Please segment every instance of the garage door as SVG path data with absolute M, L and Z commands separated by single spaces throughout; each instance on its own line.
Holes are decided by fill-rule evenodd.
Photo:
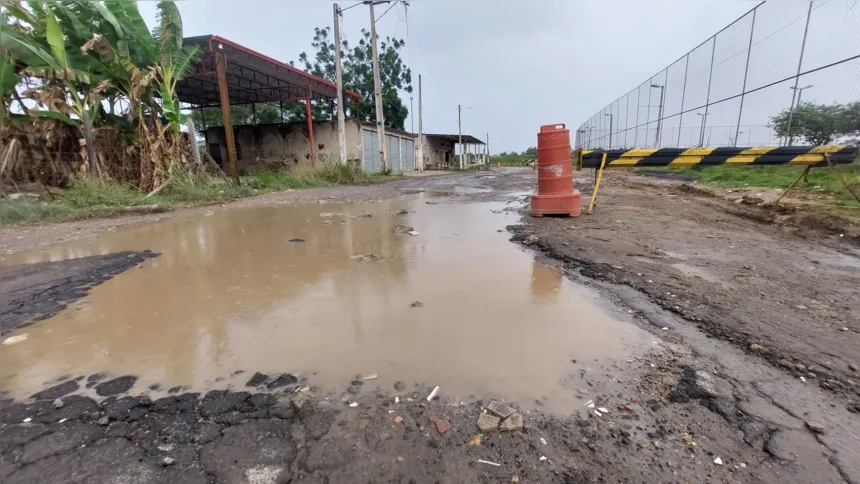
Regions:
M 395 136 L 390 135 L 386 135 L 387 140 L 388 144 L 388 153 L 389 167 L 393 170 L 399 170 L 401 166 L 400 153 L 400 138 Z
M 362 132 L 364 167 L 365 172 L 370 173 L 377 173 L 381 171 L 380 157 L 377 138 L 377 133 L 374 131 L 364 129 Z
M 415 164 L 415 151 L 414 140 L 404 138 L 403 142 L 404 152 L 404 170 L 417 170 L 418 168 Z

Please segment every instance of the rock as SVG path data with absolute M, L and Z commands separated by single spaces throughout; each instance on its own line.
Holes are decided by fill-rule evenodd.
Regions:
M 730 385 L 721 379 L 703 370 L 695 370 L 689 368 L 685 369 L 677 386 L 667 397 L 670 402 L 675 403 L 681 403 L 691 400 L 689 399 L 718 398 L 727 399 L 731 397 L 732 393 Z
M 533 235 L 529 235 L 523 239 L 523 243 L 526 245 L 531 245 L 535 244 L 538 240 L 538 236 L 531 234 Z
M 267 375 L 257 372 L 247 381 L 246 386 L 249 387 L 254 387 L 261 386 L 267 383 L 269 379 Z
M 205 417 L 215 417 L 238 409 L 244 402 L 250 398 L 250 393 L 246 392 L 233 392 L 226 390 L 214 390 L 208 392 L 199 404 L 200 414 Z
M 439 434 L 443 435 L 452 428 L 451 424 L 445 420 L 432 417 L 431 416 L 430 421 L 434 423 Z
M 514 414 L 517 410 L 497 400 L 492 400 L 487 406 L 487 410 L 494 414 L 502 419 L 506 419 L 510 416 Z
M 362 386 L 360 385 L 352 384 L 347 388 L 347 392 L 351 394 L 356 395 L 360 393 L 362 388 Z
M 31 396 L 32 399 L 37 400 L 55 400 L 79 389 L 78 383 L 74 380 L 70 380 L 37 393 Z
M 499 426 L 500 420 L 498 417 L 493 416 L 489 414 L 481 413 L 477 421 L 477 427 L 483 432 L 487 433 L 497 431 Z
M 101 426 L 106 426 L 108 425 L 110 421 L 108 417 L 106 416 L 105 416 L 98 419 L 97 424 Z
M 415 230 L 414 228 L 410 226 L 403 225 L 397 224 L 399 225 L 396 225 L 393 231 L 397 234 L 407 234 L 410 232 Z
M 792 369 L 795 367 L 794 366 L 789 360 L 785 359 L 781 359 L 777 361 L 778 365 L 783 367 L 787 369 Z
M 267 384 L 267 389 L 272 389 L 288 385 L 294 384 L 298 382 L 298 378 L 293 375 L 289 374 L 282 374 L 277 378 Z
M 800 363 L 798 363 L 794 365 L 794 367 L 795 369 L 800 372 L 806 372 L 806 366 Z
M 165 457 L 161 462 L 163 466 L 169 466 L 173 464 L 174 464 L 175 460 L 173 458 L 169 457 Z
M 302 393 L 298 393 L 290 402 L 292 407 L 295 411 L 297 413 L 301 412 L 304 407 L 309 403 L 310 399 L 306 394 Z
M 755 352 L 764 352 L 766 348 L 758 344 L 754 343 L 749 346 L 749 350 Z
M 806 421 L 805 424 L 808 429 L 812 432 L 816 434 L 823 434 L 826 432 L 825 431 L 824 427 L 820 424 L 814 422 Z
M 500 426 L 500 430 L 505 431 L 520 431 L 523 429 L 524 423 L 522 414 L 518 413 L 514 413 L 502 422 Z
M 99 384 L 95 386 L 96 393 L 101 396 L 111 396 L 126 392 L 132 388 L 137 380 L 136 376 L 127 375 L 110 380 Z
M 854 371 L 858 371 L 858 366 L 852 363 L 848 365 L 849 370 Z
M 64 405 L 64 403 L 62 399 L 58 398 L 53 401 L 53 406 L 55 409 L 59 409 L 63 407 Z
M 419 308 L 423 307 L 423 303 L 420 301 L 414 301 L 411 305 L 412 308 Z
M 394 385 L 395 390 L 400 391 L 404 391 L 406 386 L 404 382 L 402 381 L 396 381 Z

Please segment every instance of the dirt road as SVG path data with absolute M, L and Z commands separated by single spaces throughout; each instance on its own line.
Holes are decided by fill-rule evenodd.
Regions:
M 605 179 L 596 213 L 574 219 L 524 217 L 507 229 L 540 264 L 555 269 L 575 284 L 587 286 L 630 327 L 653 334 L 654 345 L 623 360 L 586 361 L 581 357 L 562 362 L 570 367 L 559 386 L 574 403 L 562 413 L 540 401 L 507 401 L 524 414 L 524 430 L 480 433 L 475 423 L 491 398 L 479 393 L 459 397 L 442 390 L 437 400 L 425 400 L 435 382 L 418 380 L 374 385 L 374 380 L 346 382 L 340 390 L 318 385 L 315 376 L 253 375 L 253 367 L 226 374 L 208 389 L 164 389 L 97 374 L 58 375 L 31 399 L 3 400 L 0 419 L 0 478 L 5 482 L 185 482 L 189 483 L 366 482 L 677 482 L 860 483 L 860 394 L 856 383 L 860 361 L 860 253 L 851 229 L 831 222 L 810 224 L 801 214 L 774 214 L 767 209 L 716 198 L 677 182 L 612 172 Z M 383 185 L 293 192 L 237 202 L 244 207 L 305 201 L 386 200 L 424 189 L 450 205 L 493 202 L 512 211 L 536 181 L 529 169 L 504 169 L 487 172 L 398 181 Z M 5 252 L 93 233 L 139 219 L 121 219 L 0 231 L 0 248 Z M 528 332 L 547 331 L 530 321 L 508 342 L 490 347 L 513 361 L 536 358 L 524 349 Z M 531 281 L 539 302 L 560 289 L 544 290 L 542 279 Z M 450 344 L 437 350 L 437 359 L 453 358 L 460 347 Z M 590 179 L 578 184 L 587 198 Z M 479 371 L 483 360 L 475 359 L 472 372 Z M 473 349 L 486 340 L 465 341 Z M 500 271 L 487 266 L 486 279 Z M 52 278 L 40 269 L 40 282 Z M 200 208 L 173 216 L 184 218 Z M 60 324 L 51 319 L 35 325 Z

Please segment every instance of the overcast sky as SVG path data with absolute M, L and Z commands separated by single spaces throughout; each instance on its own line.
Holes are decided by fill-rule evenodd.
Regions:
M 489 133 L 492 152 L 523 150 L 536 144 L 536 134 L 541 124 L 567 123 L 572 132 L 590 116 L 673 61 L 758 3 L 746 0 L 415 0 L 409 10 L 413 68 L 416 90 L 418 72 L 424 75 L 424 132 L 457 133 L 457 104 L 463 104 L 463 132 L 483 139 Z M 314 27 L 332 25 L 332 2 L 324 0 L 186 0 L 177 3 L 183 16 L 185 35 L 217 34 L 282 61 L 297 60 L 300 52 L 310 50 Z M 361 29 L 369 26 L 368 7 L 360 5 L 345 12 L 342 29 L 347 40 L 357 41 Z M 402 5 L 397 6 L 378 22 L 378 35 L 408 38 Z M 155 23 L 155 2 L 140 2 L 140 7 L 150 25 Z M 357 2 L 341 2 L 341 9 Z M 377 6 L 377 16 L 388 7 Z M 405 105 L 409 105 L 408 95 L 404 94 Z M 403 51 L 408 63 L 409 49 Z

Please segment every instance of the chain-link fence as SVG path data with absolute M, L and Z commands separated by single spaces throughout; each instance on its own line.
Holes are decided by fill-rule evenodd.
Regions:
M 575 143 L 587 149 L 605 149 L 716 146 L 769 146 L 844 141 L 859 135 L 860 99 L 860 0 L 784 0 L 763 2 L 673 63 L 595 114 L 578 128 Z

